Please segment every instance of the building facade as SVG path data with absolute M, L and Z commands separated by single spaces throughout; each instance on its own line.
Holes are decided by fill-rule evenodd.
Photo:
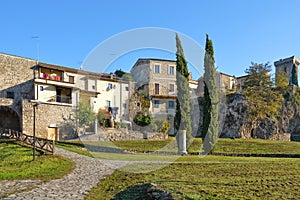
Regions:
M 289 85 L 294 85 L 298 86 L 298 67 L 300 63 L 300 59 L 295 56 L 293 56 L 288 58 L 277 60 L 279 61 L 274 62 L 275 67 L 276 71 L 276 74 L 282 72 L 284 72 L 285 73 L 288 80 Z
M 74 113 L 81 101 L 92 106 L 96 114 L 99 108 L 109 109 L 116 119 L 119 119 L 128 117 L 128 82 L 112 77 L 108 74 L 90 72 L 41 62 L 31 59 L 0 53 L 0 78 L 1 82 L 0 87 L 0 128 L 6 128 L 20 131 L 31 136 L 35 130 L 37 136 L 52 139 L 65 139 L 77 136 L 77 124 Z M 111 104 L 106 103 L 110 100 Z M 36 123 L 34 127 L 34 119 Z
M 149 113 L 153 115 L 155 118 L 170 118 L 175 116 L 176 102 L 177 91 L 176 82 L 176 62 L 172 60 L 168 60 L 156 59 L 150 58 L 152 59 L 138 59 L 134 66 L 132 68 L 130 72 L 132 76 L 136 91 L 137 90 L 144 90 L 146 94 L 150 101 Z

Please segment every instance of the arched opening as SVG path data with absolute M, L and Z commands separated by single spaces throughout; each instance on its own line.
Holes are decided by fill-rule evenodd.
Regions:
M 17 113 L 11 108 L 7 106 L 0 106 L 0 128 L 10 129 L 14 130 L 21 131 L 20 119 Z

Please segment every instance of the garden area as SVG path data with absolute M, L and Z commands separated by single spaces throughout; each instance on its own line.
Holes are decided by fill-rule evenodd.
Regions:
M 155 195 L 151 198 L 189 199 L 300 199 L 299 191 L 300 187 L 300 158 L 296 158 L 300 153 L 300 143 L 294 142 L 262 140 L 258 139 L 219 139 L 211 155 L 203 156 L 198 156 L 199 151 L 202 144 L 201 139 L 195 139 L 188 149 L 189 155 L 181 156 L 164 151 L 165 146 L 172 150 L 172 144 L 177 141 L 172 137 L 164 141 L 150 141 L 146 140 L 134 141 L 96 142 L 66 141 L 58 142 L 57 147 L 95 158 L 135 161 L 127 166 L 119 169 L 104 179 L 85 196 L 87 200 L 99 199 L 150 199 L 149 194 Z M 7 139 L 2 139 L 0 143 L 0 180 L 38 179 L 44 181 L 59 178 L 70 172 L 75 168 L 74 163 L 67 159 L 59 156 L 38 154 L 36 161 L 32 161 L 32 149 L 18 145 Z M 287 158 L 266 157 L 269 155 L 281 155 Z M 262 157 L 253 157 L 248 155 L 257 155 Z M 232 153 L 241 154 L 233 157 Z M 294 158 L 288 158 L 293 154 Z M 223 156 L 227 154 L 232 156 Z M 217 154 L 225 154 L 221 156 Z

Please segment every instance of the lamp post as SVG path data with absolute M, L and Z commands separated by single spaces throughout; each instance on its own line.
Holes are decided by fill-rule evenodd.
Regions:
M 37 106 L 38 106 L 42 103 L 40 102 L 35 102 L 37 103 L 33 104 L 34 117 L 33 122 L 33 161 L 37 160 L 36 159 L 36 112 Z

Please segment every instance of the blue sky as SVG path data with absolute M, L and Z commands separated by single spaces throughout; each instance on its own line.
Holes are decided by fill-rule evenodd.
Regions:
M 299 24 L 300 14 L 299 10 L 300 1 L 294 0 L 198 0 L 159 0 L 143 1 L 139 0 L 79 1 L 59 0 L 45 1 L 20 1 L 22 0 L 1 1 L 0 12 L 1 22 L 0 41 L 0 52 L 37 59 L 37 40 L 31 37 L 39 35 L 40 53 L 40 60 L 46 62 L 75 68 L 79 68 L 81 64 L 95 47 L 112 36 L 128 30 L 146 27 L 160 27 L 175 30 L 190 37 L 202 46 L 205 46 L 205 34 L 208 33 L 214 44 L 216 64 L 220 71 L 237 76 L 242 75 L 251 62 L 264 63 L 269 61 L 272 65 L 276 60 L 294 55 L 300 56 L 300 28 Z M 155 52 L 142 51 L 141 54 L 133 53 L 124 56 L 112 64 L 111 68 L 128 70 L 135 63 L 136 56 L 147 57 L 168 57 L 167 54 Z

